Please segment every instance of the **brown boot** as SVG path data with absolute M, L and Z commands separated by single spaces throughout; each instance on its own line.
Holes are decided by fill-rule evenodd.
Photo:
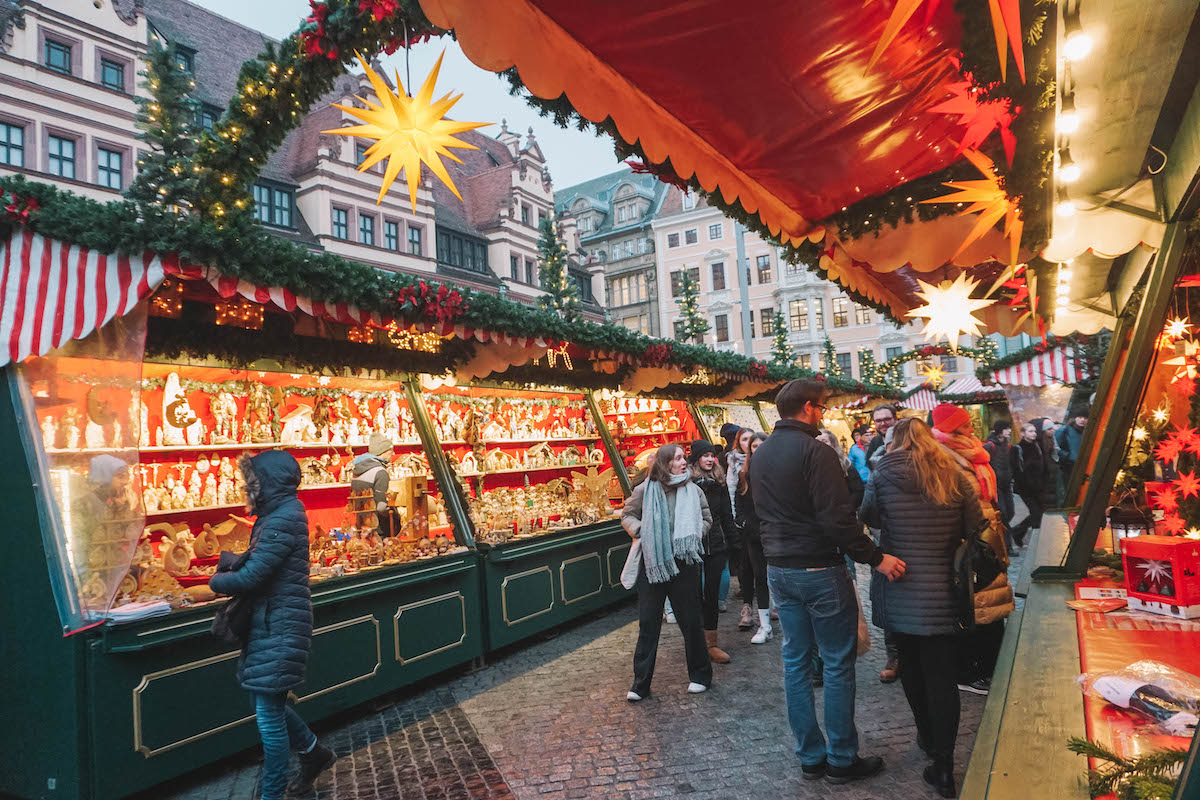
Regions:
M 729 663 L 731 659 L 729 655 L 718 647 L 718 631 L 714 630 L 705 630 L 705 636 L 710 659 L 713 663 L 722 664 Z

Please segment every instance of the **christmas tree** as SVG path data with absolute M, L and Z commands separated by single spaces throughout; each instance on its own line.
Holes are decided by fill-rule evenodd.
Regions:
M 873 351 L 865 347 L 860 349 L 859 354 L 860 378 L 864 383 L 880 384 L 884 383 L 884 378 L 881 367 L 875 360 Z
M 541 297 L 541 305 L 545 308 L 555 311 L 568 320 L 573 320 L 579 315 L 580 303 L 578 287 L 568 270 L 566 246 L 557 235 L 557 222 L 547 217 L 541 221 L 540 228 L 541 234 L 538 245 L 539 255 L 539 280 L 541 288 L 547 293 Z
M 685 268 L 680 279 L 680 298 L 676 301 L 680 306 L 682 316 L 683 326 L 682 331 L 685 341 L 694 341 L 702 344 L 704 335 L 711 327 L 700 311 L 698 302 L 699 292 L 699 284 Z
M 795 353 L 788 340 L 788 332 L 785 326 L 785 319 L 781 311 L 776 310 L 774 314 L 774 320 L 773 324 L 774 336 L 772 347 L 772 363 L 791 366 L 795 361 Z
M 147 57 L 144 87 L 150 91 L 151 98 L 136 98 L 139 108 L 136 121 L 141 130 L 139 137 L 148 145 L 149 151 L 138 160 L 138 173 L 125 195 L 135 202 L 144 213 L 169 206 L 190 207 L 197 183 L 197 174 L 193 169 L 192 159 L 196 149 L 194 122 L 197 105 L 189 96 L 194 84 L 190 74 L 177 61 L 174 45 L 164 48 L 153 48 Z
M 837 359 L 833 343 L 827 334 L 824 341 L 823 359 L 824 363 L 823 369 L 826 375 L 830 377 L 841 377 L 843 373 Z

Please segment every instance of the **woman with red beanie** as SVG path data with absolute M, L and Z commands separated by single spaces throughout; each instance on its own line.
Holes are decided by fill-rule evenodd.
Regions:
M 969 415 L 962 407 L 942 403 L 932 411 L 933 435 L 961 468 L 976 491 L 988 528 L 981 533 L 981 539 L 989 545 L 1006 565 L 1009 561 L 1005 540 L 1005 527 L 996 505 L 998 494 L 996 477 L 990 463 L 990 455 L 974 432 Z M 986 589 L 976 592 L 974 597 L 976 629 L 965 646 L 960 689 L 979 694 L 987 694 L 1003 636 L 1004 620 L 1014 609 L 1014 597 L 1006 572 L 1002 572 Z

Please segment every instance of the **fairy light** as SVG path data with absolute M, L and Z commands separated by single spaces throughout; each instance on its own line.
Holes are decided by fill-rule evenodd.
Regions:
M 183 285 L 177 281 L 167 280 L 159 288 L 152 297 L 149 309 L 149 313 L 153 316 L 172 318 L 180 318 L 182 307 Z
M 232 300 L 217 302 L 216 307 L 216 317 L 215 324 L 223 326 L 232 326 L 255 330 L 260 330 L 263 324 L 264 314 L 263 306 L 242 298 L 230 299 Z
M 348 328 L 346 336 L 348 341 L 355 343 L 373 343 L 374 339 L 372 330 L 369 326 L 364 325 L 360 326 L 352 326 Z
M 438 334 L 431 332 L 418 332 L 401 328 L 397 322 L 393 321 L 385 328 L 389 341 L 398 349 L 432 353 L 437 353 L 441 351 L 443 339 Z

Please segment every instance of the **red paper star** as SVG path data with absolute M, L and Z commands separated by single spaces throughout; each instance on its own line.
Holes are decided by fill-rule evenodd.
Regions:
M 1165 461 L 1172 461 L 1180 455 L 1184 447 L 1184 442 L 1180 441 L 1175 435 L 1169 435 L 1158 444 L 1155 452 L 1158 459 Z
M 1177 515 L 1172 514 L 1165 517 L 1163 521 L 1163 528 L 1169 534 L 1176 535 L 1182 533 L 1186 526 L 1186 524 L 1182 518 Z
M 977 90 L 968 82 L 964 81 L 951 84 L 947 87 L 954 97 L 929 109 L 930 113 L 958 115 L 956 123 L 966 127 L 955 155 L 960 155 L 965 149 L 978 149 L 994 129 L 999 130 L 1007 162 L 1012 166 L 1016 141 L 1011 126 L 1014 117 L 1009 100 L 984 102 L 977 97 Z
M 1194 472 L 1190 473 L 1180 471 L 1177 479 L 1172 483 L 1184 498 L 1200 496 L 1200 478 L 1197 478 Z
M 1178 498 L 1173 490 L 1167 489 L 1152 496 L 1152 505 L 1156 508 L 1160 509 L 1167 513 L 1174 513 L 1178 508 Z
M 1188 397 L 1196 393 L 1196 382 L 1191 377 L 1181 376 L 1176 379 L 1172 385 L 1173 389 Z

